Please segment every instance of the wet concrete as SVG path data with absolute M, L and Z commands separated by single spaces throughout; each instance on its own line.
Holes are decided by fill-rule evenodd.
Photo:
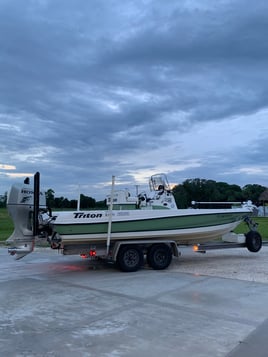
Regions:
M 10 357 L 57 356 L 144 356 L 217 357 L 264 356 L 263 351 L 268 351 L 268 344 L 263 337 L 268 329 L 268 289 L 267 278 L 268 247 L 264 247 L 259 253 L 253 254 L 241 249 L 210 252 L 206 255 L 194 254 L 188 250 L 183 250 L 181 258 L 175 259 L 169 269 L 162 271 L 154 271 L 146 267 L 135 273 L 123 273 L 116 270 L 113 266 L 101 263 L 93 264 L 76 256 L 61 256 L 55 251 L 41 248 L 19 261 L 14 261 L 7 253 L 7 248 L 0 248 L 0 347 L 1 355 Z

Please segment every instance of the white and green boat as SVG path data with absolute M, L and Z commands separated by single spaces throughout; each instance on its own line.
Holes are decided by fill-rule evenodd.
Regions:
M 238 208 L 220 209 L 200 209 L 196 208 L 182 209 L 177 209 L 176 203 L 165 174 L 152 175 L 149 182 L 150 186 L 150 194 L 144 192 L 133 197 L 125 190 L 113 191 L 107 198 L 108 210 L 62 212 L 56 216 L 51 222 L 51 226 L 55 236 L 59 239 L 63 245 L 80 242 L 85 243 L 89 242 L 92 243 L 106 242 L 108 233 L 111 241 L 115 240 L 164 239 L 176 241 L 179 244 L 193 244 L 216 239 L 233 230 L 242 220 L 251 215 L 252 211 L 252 205 L 242 205 Z
M 142 192 L 132 197 L 127 190 L 115 190 L 113 177 L 111 194 L 107 198 L 107 210 L 72 211 L 51 213 L 46 206 L 45 194 L 39 190 L 39 173 L 36 173 L 35 178 L 34 188 L 30 187 L 28 181 L 23 184 L 13 185 L 8 195 L 7 206 L 14 223 L 14 232 L 7 241 L 14 246 L 9 249 L 9 253 L 19 259 L 33 251 L 36 238 L 45 238 L 50 244 L 52 249 L 60 249 L 63 254 L 79 254 L 84 257 L 104 258 L 117 262 L 122 271 L 134 271 L 143 265 L 145 255 L 149 266 L 155 269 L 163 269 L 169 266 L 173 255 L 179 256 L 178 245 L 187 245 L 200 244 L 214 240 L 223 236 L 230 232 L 243 220 L 249 221 L 253 208 L 252 204 L 244 204 L 237 208 L 207 209 L 194 208 L 184 209 L 178 209 L 174 197 L 164 174 L 152 175 L 149 181 L 150 189 L 149 193 Z M 250 227 L 251 230 L 243 236 L 239 246 L 245 246 L 251 251 L 256 252 L 261 248 L 262 242 L 260 234 Z

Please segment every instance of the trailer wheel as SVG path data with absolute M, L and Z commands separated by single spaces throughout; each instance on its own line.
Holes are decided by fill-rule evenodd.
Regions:
M 247 249 L 251 252 L 257 252 L 261 249 L 262 245 L 262 240 L 261 236 L 258 232 L 254 231 L 249 231 L 246 235 L 245 233 L 246 239 L 246 245 Z
M 124 272 L 133 272 L 138 270 L 143 264 L 144 258 L 142 249 L 137 246 L 126 245 L 121 247 L 117 256 L 117 264 L 120 270 Z
M 170 248 L 167 244 L 153 244 L 149 250 L 147 254 L 147 261 L 150 267 L 151 267 L 156 270 L 161 270 L 165 269 L 170 265 L 172 258 L 172 252 Z

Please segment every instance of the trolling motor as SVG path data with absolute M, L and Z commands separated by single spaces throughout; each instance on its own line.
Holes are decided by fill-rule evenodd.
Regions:
M 37 238 L 40 234 L 45 235 L 48 228 L 48 223 L 51 218 L 51 214 L 47 208 L 45 193 L 40 191 L 40 173 L 36 172 L 34 176 L 34 190 L 29 185 L 29 178 L 25 179 L 23 184 L 14 184 L 10 190 L 7 199 L 7 209 L 13 221 L 14 226 L 14 230 L 11 236 L 7 239 L 7 243 L 14 246 L 8 249 L 9 254 L 13 256 L 17 260 L 32 252 L 34 248 L 35 238 Z

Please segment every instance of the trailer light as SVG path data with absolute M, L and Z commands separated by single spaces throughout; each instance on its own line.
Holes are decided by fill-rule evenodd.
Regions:
M 193 249 L 196 253 L 199 249 L 199 246 L 198 245 L 195 245 L 194 244 Z
M 88 255 L 86 254 L 80 254 L 80 256 L 83 260 L 84 259 L 88 258 Z
M 90 258 L 91 257 L 95 257 L 96 255 L 96 251 L 94 250 L 90 250 L 89 253 Z

